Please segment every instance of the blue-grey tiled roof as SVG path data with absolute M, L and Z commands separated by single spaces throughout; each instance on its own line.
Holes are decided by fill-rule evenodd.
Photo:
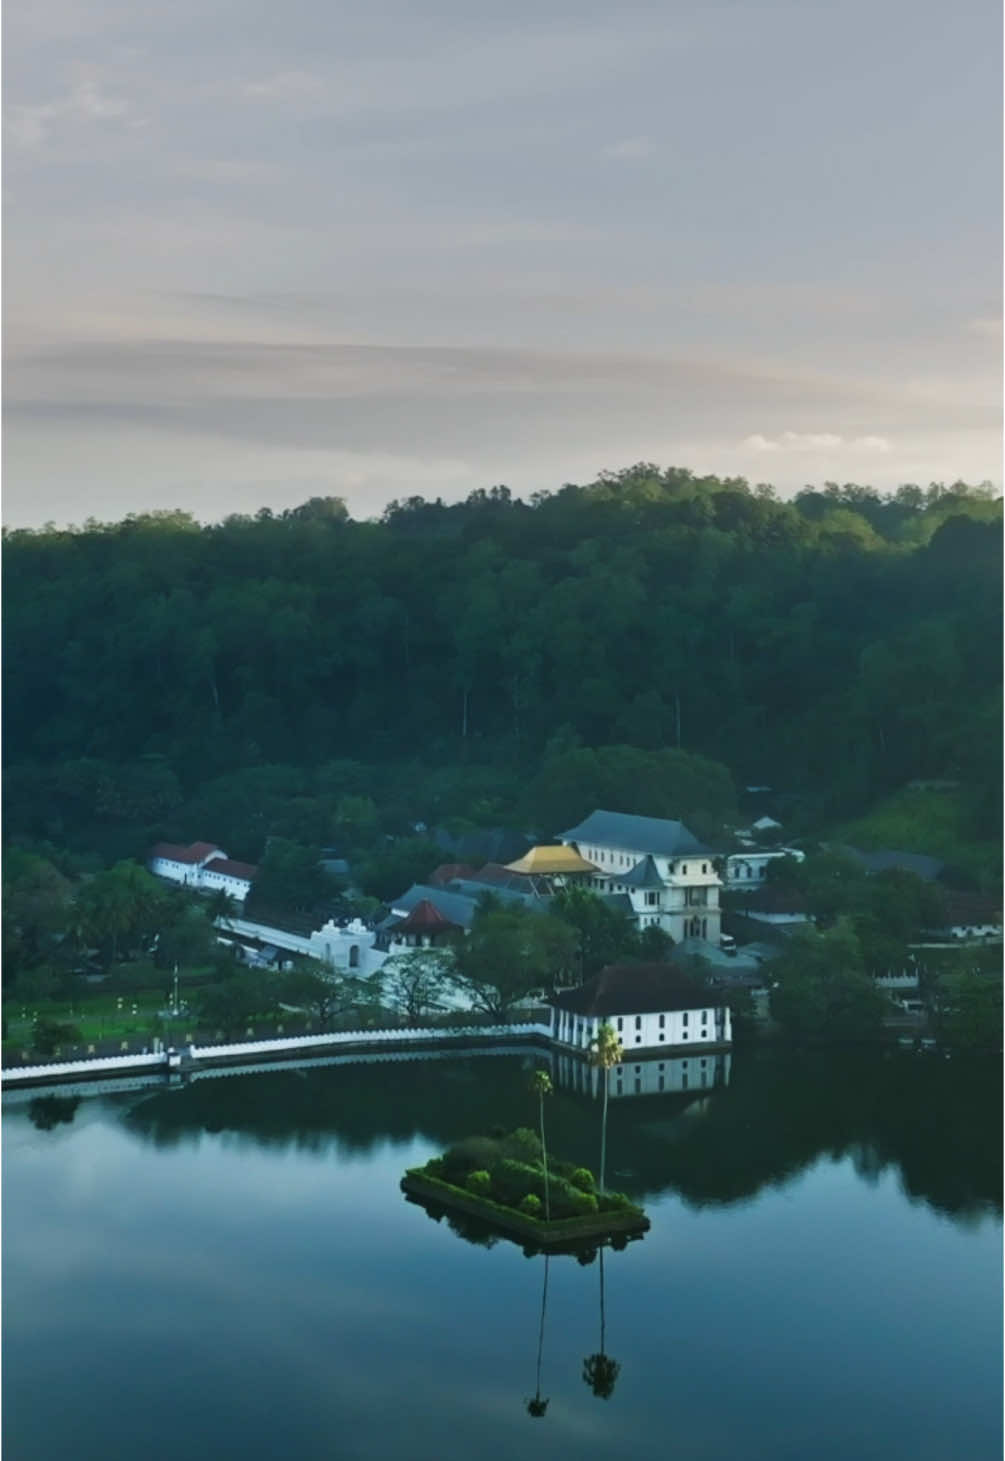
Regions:
M 626 874 L 616 879 L 625 886 L 642 889 L 649 888 L 664 888 L 664 881 L 660 876 L 651 855 L 647 855 Z
M 611 847 L 650 855 L 673 856 L 692 853 L 699 854 L 709 852 L 681 822 L 598 810 L 576 826 L 560 834 L 562 840 Z

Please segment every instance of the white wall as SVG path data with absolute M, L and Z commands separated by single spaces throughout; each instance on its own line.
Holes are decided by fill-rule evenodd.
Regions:
M 611 1017 L 608 1021 L 619 1037 L 626 1052 L 636 1048 L 643 1049 L 667 1045 L 699 1045 L 703 1043 L 731 1042 L 732 1037 L 730 1012 L 728 1008 L 710 1006 L 704 1009 Z M 577 1015 L 557 1007 L 553 1013 L 553 1028 L 557 1042 L 582 1050 L 587 1050 L 602 1021 L 595 1017 Z

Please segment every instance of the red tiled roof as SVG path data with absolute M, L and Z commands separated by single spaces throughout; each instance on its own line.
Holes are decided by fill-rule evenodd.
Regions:
M 669 964 L 625 964 L 608 966 L 591 980 L 579 988 L 563 991 L 554 996 L 550 1003 L 575 1013 L 606 1018 L 618 1015 L 629 1015 L 699 1008 L 711 1008 L 722 1002 L 721 996 L 705 988 L 695 979 L 681 969 Z
M 942 892 L 943 916 L 933 922 L 934 927 L 997 925 L 1002 923 L 1002 903 L 979 893 L 947 890 Z
M 430 874 L 429 883 L 435 886 L 445 886 L 453 880 L 461 878 L 467 879 L 473 876 L 475 870 L 471 865 L 464 863 L 447 863 L 439 866 Z
M 398 930 L 406 932 L 429 932 L 449 929 L 456 926 L 448 919 L 427 899 L 422 899 L 397 926 Z
M 221 851 L 216 845 L 202 842 L 196 842 L 187 847 L 165 843 L 158 843 L 151 849 L 151 858 L 161 858 L 191 865 L 197 865 Z
M 210 871 L 251 882 L 257 877 L 259 870 L 257 866 L 238 861 L 220 857 L 212 859 L 206 866 L 204 871 Z

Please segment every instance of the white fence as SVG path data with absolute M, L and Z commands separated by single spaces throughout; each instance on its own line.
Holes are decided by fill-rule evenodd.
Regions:
M 441 1028 L 418 1028 L 346 1031 L 307 1036 L 293 1036 L 237 1043 L 187 1047 L 188 1061 L 208 1065 L 236 1058 L 286 1052 L 293 1053 L 334 1047 L 429 1043 L 435 1044 L 447 1041 L 531 1037 L 550 1038 L 551 1030 L 548 1024 L 536 1022 L 519 1024 Z M 4 1069 L 0 1074 L 0 1084 L 11 1086 L 34 1080 L 58 1081 L 77 1075 L 130 1070 L 168 1071 L 169 1065 L 167 1052 L 154 1054 L 135 1054 Z
M 141 1054 L 101 1057 L 40 1065 L 5 1068 L 0 1074 L 0 1081 L 6 1085 L 28 1080 L 43 1078 L 57 1080 L 73 1075 L 101 1071 L 109 1072 L 140 1069 L 167 1069 L 168 1059 L 166 1052 L 152 1054 Z

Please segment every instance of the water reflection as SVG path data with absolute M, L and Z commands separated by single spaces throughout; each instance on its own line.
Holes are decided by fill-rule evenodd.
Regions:
M 624 1062 L 620 1098 L 613 1078 L 608 1137 L 612 1178 L 634 1199 L 675 1191 L 692 1206 L 730 1204 L 793 1179 L 821 1158 L 850 1156 L 863 1181 L 874 1182 L 892 1167 L 908 1195 L 962 1220 L 1001 1212 L 1002 1178 L 1000 1063 L 976 1058 L 945 1061 L 924 1056 L 870 1050 L 792 1051 L 754 1048 L 727 1055 Z M 367 1153 L 387 1144 L 421 1140 L 439 1149 L 476 1131 L 537 1125 L 537 1102 L 526 1086 L 539 1052 L 400 1062 L 311 1066 L 248 1075 L 229 1072 L 174 1088 L 141 1086 L 115 1099 L 121 1120 L 133 1135 L 161 1147 L 198 1144 L 204 1134 L 232 1133 L 264 1149 L 293 1149 L 317 1155 Z M 597 1074 L 586 1064 L 563 1054 L 551 1062 L 556 1088 L 548 1109 L 549 1147 L 571 1160 L 596 1170 L 600 1139 L 594 1096 Z M 20 1094 L 43 1131 L 73 1118 L 71 1110 L 48 1104 L 73 1098 L 54 1091 Z
M 727 1052 L 715 1055 L 663 1058 L 657 1056 L 628 1060 L 610 1071 L 609 1099 L 666 1094 L 694 1093 L 729 1084 L 732 1056 Z M 602 1072 L 583 1058 L 561 1052 L 553 1058 L 559 1086 L 598 1099 L 602 1096 Z

